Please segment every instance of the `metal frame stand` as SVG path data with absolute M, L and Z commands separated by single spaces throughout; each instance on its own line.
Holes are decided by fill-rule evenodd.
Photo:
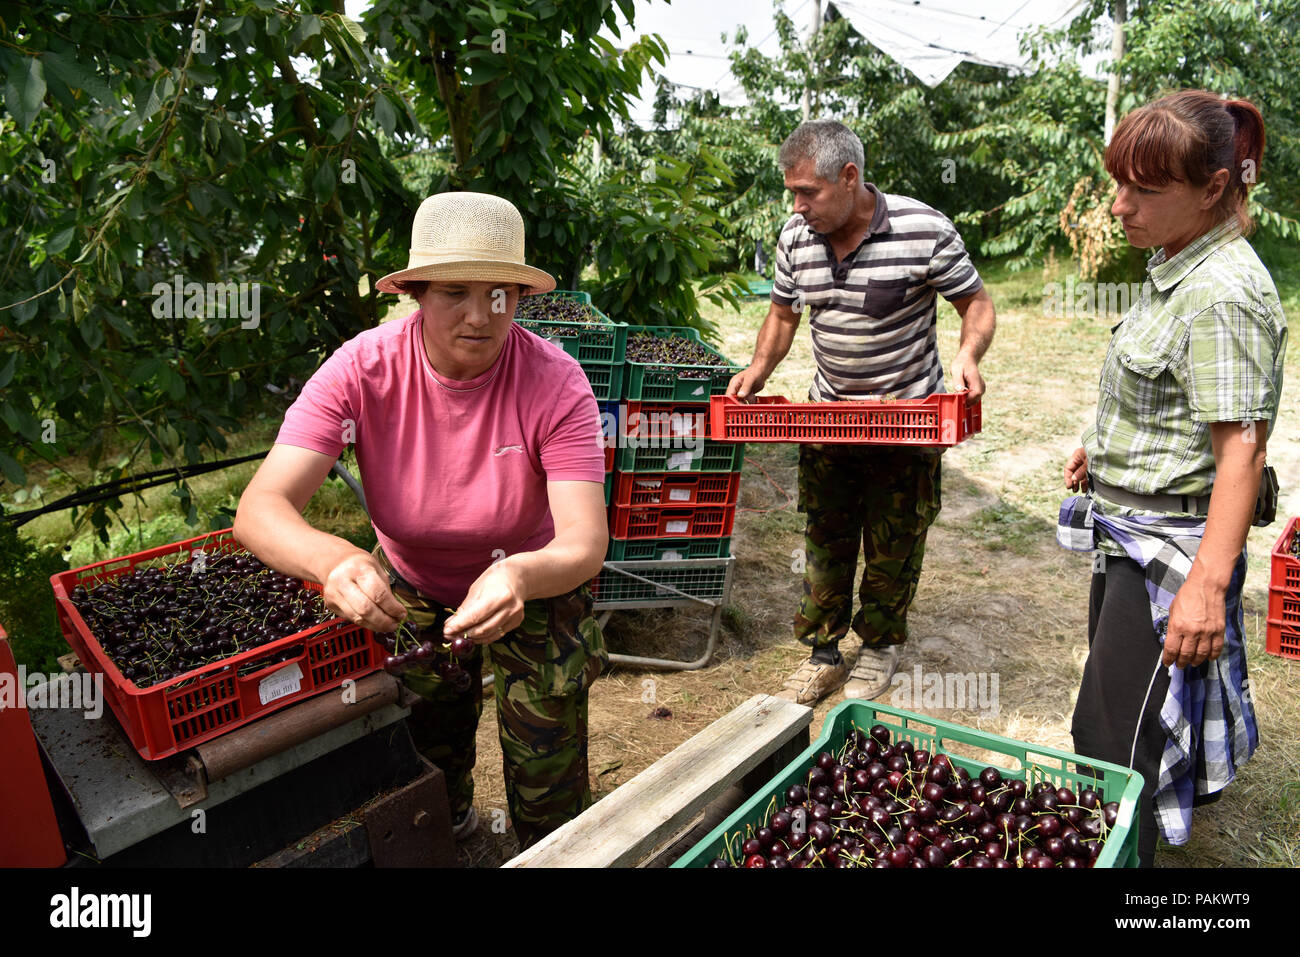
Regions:
M 599 594 L 593 608 L 602 614 L 599 621 L 603 628 L 614 611 L 622 610 L 703 606 L 712 610 L 707 643 L 701 656 L 693 660 L 682 660 L 618 654 L 610 654 L 610 661 L 614 664 L 674 671 L 697 670 L 707 666 L 715 650 L 724 606 L 729 603 L 734 573 L 735 557 L 723 559 L 703 559 L 672 561 L 645 561 L 605 562 L 602 580 L 607 579 L 609 573 L 636 585 L 643 586 L 648 595 L 633 595 L 626 599 L 602 600 Z M 716 598 L 705 598 L 668 583 L 645 575 L 669 572 L 712 572 L 720 567 L 724 570 L 721 592 Z

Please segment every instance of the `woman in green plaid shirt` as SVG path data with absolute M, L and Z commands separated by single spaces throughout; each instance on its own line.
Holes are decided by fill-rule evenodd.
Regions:
M 1214 800 L 1258 741 L 1248 690 L 1240 602 L 1245 566 L 1244 544 L 1254 513 L 1268 439 L 1279 405 L 1287 330 L 1274 282 L 1243 235 L 1252 228 L 1245 199 L 1258 174 L 1265 136 L 1260 113 L 1251 103 L 1201 91 L 1180 91 L 1137 109 L 1119 123 L 1104 159 L 1118 189 L 1111 212 L 1120 219 L 1130 244 L 1155 250 L 1139 300 L 1116 327 L 1102 371 L 1096 421 L 1065 466 L 1066 487 L 1089 489 L 1088 513 L 1075 525 L 1092 529 L 1096 550 L 1089 619 L 1089 651 L 1073 721 L 1076 752 L 1137 769 L 1146 780 L 1138 818 L 1140 861 L 1151 865 L 1158 831 L 1175 844 L 1186 840 L 1192 805 Z

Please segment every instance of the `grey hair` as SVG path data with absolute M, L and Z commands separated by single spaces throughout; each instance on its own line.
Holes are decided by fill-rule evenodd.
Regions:
M 804 160 L 813 159 L 817 177 L 831 182 L 835 181 L 846 163 L 854 163 L 861 177 L 865 160 L 864 149 L 860 138 L 844 124 L 834 120 L 810 120 L 799 125 L 781 145 L 778 156 L 779 166 L 787 171 Z

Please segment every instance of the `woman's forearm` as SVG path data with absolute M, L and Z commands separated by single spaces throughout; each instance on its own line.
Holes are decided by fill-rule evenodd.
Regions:
M 1204 536 L 1189 576 L 1218 591 L 1226 592 L 1239 556 L 1245 544 L 1252 520 L 1266 454 L 1265 438 L 1267 423 L 1257 423 L 1245 428 L 1237 423 L 1213 423 L 1211 428 L 1216 460 L 1216 476 L 1212 492 Z
M 240 500 L 234 524 L 234 535 L 240 543 L 267 565 L 285 574 L 323 584 L 330 572 L 346 557 L 362 550 L 341 538 L 313 528 L 284 496 L 268 491 L 261 492 L 250 490 Z
M 601 571 L 609 537 L 603 528 L 575 527 L 558 534 L 550 543 L 538 550 L 509 556 L 500 563 L 519 576 L 523 584 L 524 599 L 545 598 L 563 594 L 585 583 L 597 575 Z

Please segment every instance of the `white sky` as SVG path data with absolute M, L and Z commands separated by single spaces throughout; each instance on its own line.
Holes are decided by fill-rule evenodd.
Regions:
M 748 31 L 747 45 L 769 56 L 779 53 L 779 43 L 775 33 L 772 0 L 673 0 L 636 0 L 635 29 L 621 29 L 622 37 L 610 39 L 621 46 L 646 33 L 657 33 L 664 40 L 671 55 L 663 71 L 674 84 L 718 91 L 723 103 L 736 105 L 744 100 L 738 84 L 731 76 L 727 54 L 737 27 L 744 24 Z M 880 10 L 882 14 L 895 7 L 902 22 L 917 24 L 931 22 L 910 13 L 909 7 L 922 11 L 959 10 L 967 18 L 984 13 L 1004 15 L 1013 11 L 1020 17 L 1031 16 L 1032 0 L 915 0 L 911 5 L 895 0 L 886 0 L 887 8 L 875 0 L 864 0 L 855 5 Z M 654 84 L 646 79 L 640 97 L 631 107 L 631 119 L 643 128 L 652 125 Z M 783 7 L 802 36 L 806 36 L 811 24 L 813 0 L 784 0 Z M 369 5 L 368 0 L 345 0 L 346 13 L 355 18 Z M 1099 75 L 1097 65 L 1103 57 L 1093 57 L 1085 66 L 1092 75 Z M 940 37 L 918 37 L 932 42 Z

